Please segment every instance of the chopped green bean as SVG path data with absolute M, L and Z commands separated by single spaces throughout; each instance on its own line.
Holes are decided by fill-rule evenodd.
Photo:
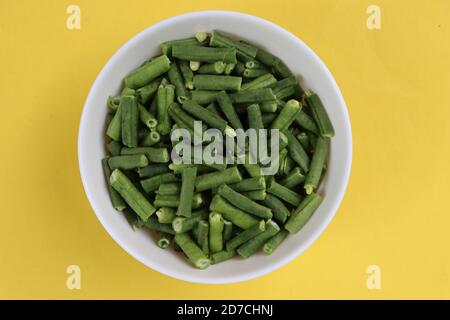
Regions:
M 235 225 L 243 229 L 247 229 L 259 221 L 252 216 L 237 208 L 224 199 L 220 195 L 215 195 L 212 200 L 210 206 L 210 210 L 221 213 L 224 218 L 230 221 Z
M 292 189 L 296 187 L 305 181 L 305 177 L 301 172 L 300 167 L 296 167 L 290 171 L 285 177 L 284 179 L 280 181 L 280 184 L 287 188 Z
M 311 193 L 302 201 L 298 207 L 293 213 L 285 225 L 285 229 L 292 233 L 297 233 L 309 220 L 316 209 L 318 208 L 322 201 L 322 197 L 315 193 Z
M 317 134 L 319 133 L 319 130 L 316 125 L 313 119 L 303 111 L 302 111 L 298 113 L 295 119 L 296 123 L 301 127 L 309 131 L 310 132 Z
M 158 217 L 158 222 L 164 224 L 172 224 L 172 222 L 176 217 L 175 209 L 174 208 L 166 207 L 161 207 L 156 211 L 157 219 Z
M 179 63 L 180 72 L 181 72 L 184 82 L 186 88 L 191 90 L 194 88 L 193 83 L 193 73 L 189 65 L 189 63 L 188 61 L 180 60 Z
M 209 223 L 205 220 L 201 220 L 198 222 L 197 229 L 197 243 L 202 250 L 205 255 L 209 255 Z
M 231 39 L 218 32 L 214 30 L 211 35 L 210 40 L 210 46 L 215 47 L 222 47 L 235 48 L 238 53 L 248 56 L 252 58 L 256 58 L 257 50 L 259 50 L 254 47 L 245 43 Z
M 215 101 L 217 96 L 220 91 L 215 91 L 199 90 L 195 90 L 191 92 L 191 99 L 201 105 L 204 105 L 209 104 Z
M 172 48 L 174 45 L 183 46 L 191 46 L 200 45 L 199 41 L 196 38 L 192 37 L 190 38 L 173 40 L 167 41 L 159 45 L 163 53 L 164 54 L 168 56 L 172 56 Z
M 154 206 L 158 208 L 163 207 L 179 207 L 180 203 L 180 196 L 178 195 L 159 195 L 159 194 L 155 196 Z M 191 205 L 193 209 L 197 209 L 203 204 L 205 200 L 203 195 L 201 193 L 197 193 L 193 195 Z
M 158 88 L 157 95 L 157 118 L 158 122 L 157 129 L 160 134 L 164 135 L 169 134 L 172 126 L 168 113 L 168 109 L 174 101 L 175 95 L 174 85 L 162 85 Z
M 267 194 L 266 198 L 264 199 L 263 203 L 272 210 L 273 214 L 273 218 L 279 222 L 284 224 L 291 213 L 289 211 L 281 200 L 275 196 L 270 194 Z
M 236 112 L 235 108 L 234 108 L 229 95 L 222 91 L 216 95 L 217 101 L 222 111 L 232 127 L 235 129 L 243 129 L 243 126 Z
M 264 177 L 262 176 L 256 176 L 258 177 L 254 177 L 246 179 L 234 184 L 230 184 L 229 187 L 238 192 L 252 191 L 257 190 L 261 190 L 266 188 L 266 182 Z
M 279 232 L 271 238 L 264 244 L 263 249 L 264 253 L 268 255 L 272 254 L 281 243 L 287 236 L 289 233 L 289 232 L 285 230 L 282 230 Z
M 301 195 L 300 195 L 293 191 L 277 183 L 273 177 L 270 177 L 267 182 L 267 192 L 276 196 L 288 203 L 294 206 L 298 206 L 302 199 Z
M 157 91 L 160 84 L 161 80 L 160 78 L 154 80 L 147 85 L 136 90 L 136 96 L 138 100 L 141 104 L 146 104 L 153 98 Z
M 211 261 L 207 258 L 203 252 L 194 242 L 187 233 L 183 233 L 175 235 L 175 241 L 180 248 L 181 248 L 188 258 L 191 263 L 196 267 L 200 269 L 205 269 L 210 266 Z
M 143 123 L 150 129 L 155 129 L 158 123 L 156 119 L 145 107 L 140 104 L 138 105 L 139 113 L 139 117 L 142 123 Z
M 223 238 L 224 243 L 225 242 L 229 240 L 232 237 L 233 233 L 233 225 L 230 221 L 226 220 L 224 220 Z
M 289 151 L 289 154 L 292 158 L 300 167 L 303 171 L 304 172 L 308 172 L 309 168 L 309 164 L 310 160 L 308 155 L 305 151 L 300 143 L 295 137 L 289 130 L 287 130 L 283 132 L 286 136 L 288 139 L 289 143 L 287 147 Z
M 156 131 L 151 131 L 148 135 L 141 140 L 140 145 L 142 146 L 149 147 L 154 145 L 160 142 L 161 137 L 159 133 Z
M 198 73 L 201 74 L 213 74 L 218 75 L 224 73 L 226 65 L 228 65 L 221 61 L 217 61 L 217 62 L 202 65 L 198 70 Z
M 137 89 L 142 87 L 148 84 L 155 79 L 169 70 L 170 66 L 170 61 L 166 55 L 162 55 L 150 61 L 134 71 L 125 78 L 125 83 L 126 87 L 133 89 Z
M 107 144 L 107 148 L 109 152 L 112 156 L 115 156 L 120 155 L 120 150 L 121 152 L 122 144 L 118 141 L 114 141 L 114 140 Z
M 156 147 L 145 147 L 127 148 L 125 147 L 121 149 L 121 155 L 144 154 L 145 154 L 150 162 L 157 163 L 165 163 L 169 162 L 170 158 L 169 153 L 167 148 L 163 147 L 164 148 Z
M 226 243 L 226 249 L 227 251 L 231 251 L 237 248 L 251 239 L 260 234 L 266 230 L 266 224 L 264 220 L 259 221 L 261 222 L 255 224 L 249 228 L 240 233 L 228 241 Z
M 144 196 L 139 191 L 127 177 L 120 170 L 116 169 L 112 173 L 110 177 L 110 181 L 111 185 L 121 196 L 125 201 L 139 216 L 143 221 L 147 221 L 148 219 L 156 210 Z
M 209 216 L 209 224 L 210 228 L 209 233 L 209 248 L 212 253 L 220 252 L 223 248 L 223 237 L 224 221 L 221 214 L 216 212 L 211 212 Z
M 146 156 L 142 154 L 140 155 L 126 155 L 110 157 L 108 160 L 109 168 L 110 166 L 111 170 L 117 169 L 128 170 L 138 168 L 146 167 L 148 164 L 148 160 Z
M 329 138 L 319 136 L 317 139 L 309 171 L 306 177 L 306 180 L 304 186 L 305 190 L 307 194 L 311 194 L 318 186 L 323 170 L 329 147 Z
M 211 263 L 213 264 L 217 264 L 223 262 L 232 258 L 236 255 L 236 251 L 234 250 L 230 251 L 222 250 L 224 251 L 217 252 L 211 255 Z
M 139 168 L 137 170 L 138 175 L 142 178 L 147 178 L 155 176 L 160 174 L 167 173 L 170 171 L 168 166 L 165 164 L 157 164 L 153 163 L 155 164 L 149 164 L 151 165 L 145 167 Z
M 174 85 L 177 98 L 177 100 L 181 103 L 189 98 L 189 96 L 188 92 L 185 87 L 180 70 L 177 64 L 178 63 L 172 63 L 168 72 L 168 78 L 172 85 Z
M 266 226 L 265 231 L 257 235 L 242 245 L 237 249 L 238 254 L 243 257 L 247 258 L 257 251 L 265 242 L 276 234 L 280 231 L 280 228 L 274 221 L 270 220 L 266 222 Z
M 197 211 L 199 212 L 194 213 L 189 217 L 182 217 L 178 216 L 174 219 L 172 223 L 172 227 L 176 233 L 183 233 L 192 230 L 199 222 L 201 220 L 206 218 L 206 214 L 202 211 Z
M 162 248 L 160 249 L 165 249 L 169 247 L 171 243 L 174 236 L 172 234 L 166 233 L 162 232 L 164 233 L 161 233 L 159 238 L 157 242 L 158 247 Z
M 284 106 L 279 114 L 272 123 L 271 125 L 271 129 L 278 129 L 282 131 L 289 128 L 289 127 L 295 119 L 296 116 L 303 106 L 296 100 L 289 100 Z
M 108 164 L 108 158 L 104 158 L 102 161 L 102 166 L 106 179 L 107 179 L 108 189 L 111 199 L 112 204 L 115 209 L 119 211 L 123 211 L 126 207 L 125 201 L 123 199 L 120 195 L 112 186 L 110 182 L 111 170 Z
M 157 194 L 162 195 L 176 195 L 180 194 L 181 190 L 181 184 L 177 182 L 173 182 L 171 183 L 167 183 L 161 184 L 156 192 Z
M 221 185 L 218 190 L 218 194 L 222 196 L 224 199 L 228 200 L 231 204 L 240 209 L 246 212 L 265 219 L 269 219 L 272 218 L 272 212 L 269 208 L 265 207 L 242 195 L 232 189 L 226 185 Z
M 121 116 L 121 128 L 122 142 L 125 146 L 132 147 L 137 147 L 138 143 L 138 131 L 139 111 L 138 106 L 136 102 L 135 97 L 131 96 L 122 96 L 120 104 Z
M 197 90 L 219 90 L 232 91 L 236 91 L 240 90 L 241 86 L 242 78 L 233 76 L 225 75 L 203 75 L 195 75 L 193 80 L 194 86 Z
M 243 77 L 250 78 L 256 78 L 260 77 L 264 75 L 270 74 L 268 70 L 264 68 L 254 68 L 250 69 L 246 68 L 243 73 Z
M 242 91 L 235 93 L 230 94 L 230 98 L 233 103 L 245 104 L 246 103 L 258 103 L 266 101 L 272 101 L 276 99 L 272 92 L 272 90 L 268 88 L 262 88 L 258 89 L 254 89 Z
M 175 233 L 171 225 L 169 224 L 165 224 L 158 222 L 157 218 L 153 217 L 150 217 L 147 221 L 143 222 L 143 226 L 144 226 L 149 229 L 174 235 Z
M 166 183 L 176 182 L 180 180 L 172 173 L 164 173 L 159 175 L 158 175 L 142 180 L 141 179 L 141 184 L 144 190 L 148 193 L 157 190 L 161 184 Z
M 213 172 L 202 175 L 197 177 L 195 184 L 195 188 L 197 192 L 201 192 L 207 190 L 220 186 L 222 184 L 229 184 L 236 183 L 242 180 L 242 177 L 237 167 L 233 166 L 222 171 Z
M 194 167 L 186 167 L 182 172 L 182 180 L 180 196 L 180 203 L 178 207 L 177 214 L 181 216 L 187 217 L 191 216 L 192 208 L 192 203 L 194 195 L 195 183 L 197 175 L 197 167 L 193 166 Z
M 174 45 L 172 48 L 172 56 L 181 60 L 197 61 L 202 62 L 208 62 L 210 63 L 218 61 L 222 61 L 226 63 L 236 63 L 236 49 L 232 48 L 214 48 L 210 47 L 194 46 Z
M 266 197 L 266 191 L 264 190 L 255 190 L 251 191 L 241 192 L 243 193 L 241 194 L 252 200 L 259 201 L 261 201 L 265 199 Z
M 310 90 L 305 90 L 305 99 L 308 105 L 311 109 L 314 119 L 319 129 L 321 135 L 325 137 L 333 137 L 335 133 L 333 127 L 325 109 L 322 103 L 317 94 L 314 93 Z

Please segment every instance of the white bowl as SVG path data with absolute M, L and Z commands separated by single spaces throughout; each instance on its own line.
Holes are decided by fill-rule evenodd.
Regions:
M 247 280 L 261 276 L 281 267 L 299 255 L 314 242 L 327 226 L 337 210 L 345 192 L 350 172 L 352 153 L 352 142 L 350 121 L 344 100 L 338 87 L 329 70 L 316 54 L 299 39 L 279 26 L 257 17 L 241 13 L 221 11 L 204 11 L 185 14 L 162 21 L 150 27 L 138 34 L 117 51 L 104 67 L 93 84 L 84 107 L 80 123 L 78 145 L 79 166 L 85 191 L 91 205 L 101 223 L 114 240 L 132 256 L 147 266 L 164 274 L 183 280 L 200 283 L 229 283 Z M 293 72 L 301 78 L 304 88 L 309 88 L 318 93 L 326 108 L 336 131 L 336 135 L 332 140 L 328 170 L 320 191 L 324 196 L 324 201 L 306 225 L 299 233 L 289 236 L 281 246 L 270 256 L 259 253 L 246 260 L 236 258 L 218 265 L 214 265 L 205 270 L 197 270 L 172 250 L 162 250 L 155 245 L 154 240 L 145 229 L 133 232 L 123 215 L 114 210 L 111 204 L 100 160 L 105 156 L 104 137 L 104 124 L 107 111 L 106 102 L 108 96 L 119 92 L 124 76 L 151 57 L 159 53 L 159 44 L 164 41 L 192 36 L 199 31 L 210 31 L 215 29 L 220 30 L 265 49 L 281 58 Z

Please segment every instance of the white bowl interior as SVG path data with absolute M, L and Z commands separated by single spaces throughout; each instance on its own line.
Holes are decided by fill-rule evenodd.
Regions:
M 280 27 L 262 19 L 240 13 L 217 11 L 206 11 L 186 14 L 163 21 L 146 29 L 128 42 L 110 59 L 97 78 L 88 96 L 81 119 L 79 135 L 79 164 L 84 187 L 92 208 L 107 231 L 128 253 L 146 265 L 164 274 L 188 281 L 206 283 L 228 283 L 251 279 L 275 270 L 296 257 L 312 243 L 323 231 L 337 210 L 347 185 L 351 163 L 351 128 L 345 103 L 331 74 L 319 58 L 300 40 Z M 104 139 L 104 124 L 107 111 L 106 99 L 120 90 L 123 77 L 150 57 L 159 54 L 159 44 L 167 40 L 189 37 L 199 31 L 210 31 L 215 29 L 220 30 L 265 49 L 281 58 L 302 81 L 302 85 L 317 92 L 326 107 L 337 134 L 332 140 L 328 171 L 320 191 L 325 196 L 322 204 L 307 224 L 298 234 L 288 237 L 282 245 L 270 256 L 259 253 L 246 260 L 237 258 L 201 271 L 194 268 L 172 250 L 162 250 L 155 245 L 153 237 L 145 229 L 133 232 L 123 215 L 114 210 L 111 204 L 101 166 L 101 159 L 105 156 Z

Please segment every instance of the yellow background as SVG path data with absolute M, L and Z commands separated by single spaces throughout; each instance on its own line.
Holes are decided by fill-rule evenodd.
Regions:
M 0 135 L 1 139 L 0 174 L 0 298 L 144 298 L 148 299 L 193 298 L 259 298 L 263 299 L 348 298 L 450 298 L 450 187 L 450 0 L 414 1 L 313 0 L 191 1 L 108 1 L 104 0 L 42 1 L 0 0 Z M 154 23 L 177 14 L 204 9 L 222 9 L 246 12 L 275 22 L 305 41 L 325 62 L 333 74 L 347 102 L 353 128 L 354 157 L 349 187 L 339 211 L 327 230 L 309 250 L 286 266 L 268 275 L 244 283 L 227 285 L 199 285 L 176 280 L 155 272 L 134 260 L 115 243 L 101 226 L 90 207 L 82 188 L 77 161 L 77 137 L 79 120 L 85 99 L 95 78 L 110 56 L 132 36 Z M 82 28 L 78 32 L 66 29 L 66 7 L 72 3 L 81 6 Z M 382 14 L 382 30 L 369 31 L 366 26 L 366 10 L 369 4 L 379 4 Z M 382 290 L 368 290 L 366 286 L 366 267 L 373 264 L 380 265 L 382 272 Z M 66 289 L 66 267 L 71 264 L 80 265 L 82 273 L 82 290 Z

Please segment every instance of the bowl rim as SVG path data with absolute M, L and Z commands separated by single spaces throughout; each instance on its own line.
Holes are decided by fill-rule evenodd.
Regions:
M 351 124 L 347 107 L 341 92 L 332 74 L 325 64 L 315 52 L 300 39 L 290 32 L 275 23 L 262 18 L 245 13 L 226 10 L 201 10 L 180 14 L 167 18 L 149 26 L 135 35 L 121 46 L 109 59 L 97 76 L 90 89 L 82 110 L 78 132 L 78 163 L 83 187 L 89 203 L 99 221 L 112 239 L 132 257 L 146 266 L 165 275 L 181 280 L 194 283 L 217 284 L 236 283 L 256 278 L 270 273 L 286 265 L 305 251 L 317 240 L 327 227 L 335 215 L 342 201 L 348 185 L 351 170 L 353 149 Z M 338 107 L 343 114 L 346 133 L 346 143 L 348 147 L 348 151 L 344 165 L 342 185 L 328 214 L 311 234 L 304 239 L 304 243 L 287 254 L 277 261 L 264 268 L 242 277 L 238 274 L 224 278 L 216 278 L 214 282 L 210 279 L 204 281 L 198 277 L 187 275 L 181 272 L 174 272 L 167 270 L 151 261 L 146 260 L 137 253 L 132 246 L 124 241 L 109 228 L 105 218 L 96 213 L 101 211 L 97 206 L 94 195 L 95 191 L 87 183 L 88 164 L 83 163 L 84 147 L 86 140 L 84 136 L 87 110 L 96 91 L 103 79 L 106 72 L 120 57 L 127 48 L 138 42 L 154 29 L 166 26 L 177 20 L 212 14 L 226 16 L 237 16 L 241 18 L 268 25 L 298 44 L 315 59 L 322 71 L 330 80 L 339 101 Z

